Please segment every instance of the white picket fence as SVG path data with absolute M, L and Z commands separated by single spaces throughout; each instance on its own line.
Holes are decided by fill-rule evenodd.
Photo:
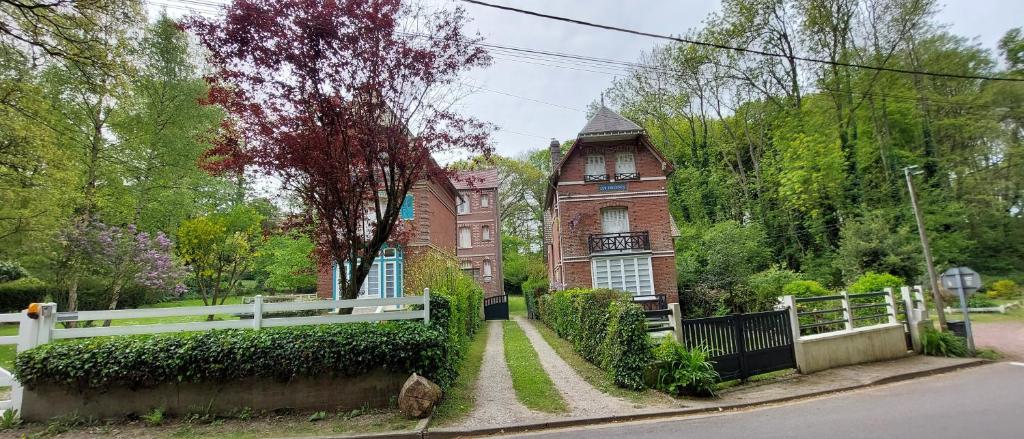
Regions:
M 275 327 L 422 319 L 425 324 L 429 324 L 430 304 L 430 290 L 425 288 L 423 295 L 378 299 L 328 300 L 293 302 L 264 303 L 262 296 L 256 296 L 252 304 L 140 309 L 66 312 L 58 312 L 54 303 L 41 304 L 37 318 L 29 317 L 28 312 L 0 314 L 0 323 L 19 323 L 18 335 L 0 336 L 0 345 L 17 345 L 17 353 L 56 340 L 108 336 L 206 331 L 214 329 L 258 329 Z M 105 321 L 215 315 L 249 315 L 252 318 L 192 322 L 62 328 L 57 325 L 68 322 Z M 0 386 L 11 386 L 10 399 L 0 401 L 0 411 L 21 408 L 22 388 L 9 371 L 0 367 Z M 267 313 L 327 310 L 327 315 L 287 317 L 266 317 Z M 364 313 L 338 314 L 339 309 L 370 309 L 374 312 Z M 422 305 L 420 310 L 409 309 L 409 305 Z

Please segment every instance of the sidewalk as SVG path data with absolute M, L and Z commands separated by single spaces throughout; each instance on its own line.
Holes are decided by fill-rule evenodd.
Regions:
M 777 403 L 905 380 L 985 364 L 985 360 L 916 356 L 911 356 L 903 359 L 838 368 L 807 375 L 796 374 L 775 380 L 747 384 L 725 390 L 717 399 L 678 399 L 679 408 L 654 408 L 622 414 L 610 413 L 602 416 L 565 418 L 542 420 L 531 423 L 514 424 L 476 429 L 445 428 L 431 429 L 422 432 L 422 437 L 440 438 L 481 436 L 595 424 L 657 418 L 666 418 L 717 411 L 738 409 L 765 404 Z

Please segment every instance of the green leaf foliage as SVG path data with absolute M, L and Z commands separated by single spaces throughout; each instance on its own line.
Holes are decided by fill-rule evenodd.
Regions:
M 442 333 L 419 322 L 388 322 L 289 327 L 258 330 L 217 330 L 191 333 L 80 339 L 48 344 L 20 353 L 16 359 L 15 374 L 18 380 L 29 388 L 51 384 L 82 391 L 115 387 L 142 388 L 164 383 L 182 382 L 197 383 L 221 383 L 255 377 L 270 378 L 283 381 L 300 376 L 310 377 L 329 376 L 349 377 L 380 369 L 405 374 L 418 373 L 446 387 L 456 375 L 452 347 Z
M 924 354 L 932 356 L 957 357 L 968 357 L 968 352 L 965 338 L 957 336 L 951 332 L 940 332 L 930 328 L 924 331 L 922 342 Z
M 867 272 L 847 287 L 848 293 L 857 293 L 880 292 L 887 288 L 891 288 L 896 292 L 900 286 L 905 285 L 904 280 L 896 276 L 886 273 Z
M 791 295 L 797 297 L 812 297 L 829 295 L 832 293 L 816 281 L 802 280 L 799 280 L 787 283 L 783 289 L 783 295 Z
M 550 293 L 538 298 L 538 311 L 543 322 L 554 330 L 561 337 L 571 342 L 575 350 L 588 361 L 609 372 L 618 386 L 633 389 L 644 389 L 643 374 L 651 359 L 644 313 L 638 305 L 632 303 L 623 292 L 604 289 L 575 289 Z
M 676 341 L 666 338 L 653 348 L 654 361 L 653 366 L 657 372 L 657 380 L 656 387 L 661 390 L 673 395 L 715 396 L 715 386 L 720 377 L 710 360 L 711 354 L 707 349 L 700 347 L 689 350 Z
M 18 312 L 25 309 L 30 303 L 39 302 L 43 302 L 47 296 L 48 288 L 46 283 L 34 278 L 26 277 L 13 281 L 0 283 L 0 313 L 9 313 Z

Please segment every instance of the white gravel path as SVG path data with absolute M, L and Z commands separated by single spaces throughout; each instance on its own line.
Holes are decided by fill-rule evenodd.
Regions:
M 587 417 L 634 413 L 643 410 L 626 400 L 606 394 L 595 388 L 578 375 L 574 369 L 564 361 L 544 339 L 532 322 L 520 316 L 513 318 L 523 329 L 539 356 L 540 361 L 545 371 L 552 380 L 570 407 L 570 415 L 574 417 Z
M 504 354 L 503 321 L 489 321 L 488 335 L 480 372 L 475 387 L 475 405 L 467 417 L 452 427 L 471 428 L 481 428 L 537 422 L 560 417 L 556 415 L 532 411 L 524 406 L 517 400 Z

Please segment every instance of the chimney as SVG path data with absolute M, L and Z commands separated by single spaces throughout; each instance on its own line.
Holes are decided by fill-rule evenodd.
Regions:
M 552 138 L 549 148 L 551 158 L 551 162 L 552 172 L 554 172 L 561 160 L 561 154 L 560 143 L 556 139 Z

